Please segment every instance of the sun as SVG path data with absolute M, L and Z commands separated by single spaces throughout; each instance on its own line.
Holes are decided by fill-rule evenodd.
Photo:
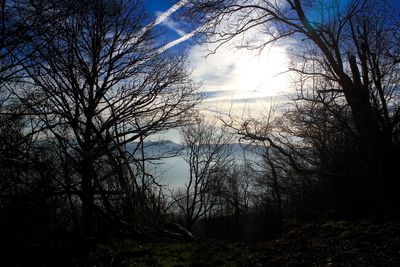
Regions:
M 235 85 L 235 93 L 236 97 L 248 98 L 257 97 L 265 97 L 277 95 L 285 93 L 290 90 L 290 79 L 288 69 L 289 59 L 284 49 L 279 47 L 271 47 L 270 49 L 262 51 L 261 53 L 256 53 L 253 51 L 243 51 L 237 59 L 238 67 L 236 70 Z
M 284 94 L 291 91 L 291 78 L 288 72 L 289 58 L 284 47 L 274 46 L 261 52 L 252 50 L 224 47 L 220 47 L 215 53 L 206 55 L 209 48 L 199 46 L 192 48 L 190 58 L 192 71 L 192 78 L 196 81 L 202 81 L 202 90 L 206 92 L 221 92 L 218 94 L 212 94 L 220 99 L 227 100 L 231 99 L 237 101 L 241 99 L 262 99 L 268 97 Z

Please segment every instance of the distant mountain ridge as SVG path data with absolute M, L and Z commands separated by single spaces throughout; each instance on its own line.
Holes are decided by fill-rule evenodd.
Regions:
M 183 186 L 189 174 L 189 167 L 186 161 L 181 156 L 184 149 L 184 145 L 175 143 L 175 142 L 168 140 L 161 140 L 157 141 L 148 141 L 144 142 L 144 153 L 146 158 L 150 159 L 146 166 L 153 175 L 160 180 L 161 184 L 169 185 L 173 188 L 177 188 Z M 256 151 L 260 152 L 263 148 L 262 146 L 250 145 L 245 146 L 239 143 L 228 144 L 232 152 L 232 156 L 236 161 L 240 162 L 244 160 L 244 158 L 256 159 L 258 157 Z M 126 145 L 126 150 L 132 153 L 139 147 L 140 147 L 138 142 L 134 142 Z M 141 156 L 141 150 L 136 150 L 135 154 L 140 158 Z

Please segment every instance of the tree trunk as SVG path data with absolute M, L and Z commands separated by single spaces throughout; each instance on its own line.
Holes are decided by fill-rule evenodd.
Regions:
M 347 100 L 352 111 L 353 119 L 366 153 L 365 162 L 365 174 L 365 178 L 367 185 L 370 210 L 372 216 L 380 218 L 383 216 L 384 208 L 384 199 L 383 195 L 385 182 L 384 179 L 385 168 L 386 168 L 385 164 L 386 152 L 390 146 L 390 140 L 387 140 L 386 136 L 380 129 L 373 112 L 369 100 L 368 89 L 352 84 L 351 85 L 343 86 Z M 353 159 L 356 161 L 359 159 Z
M 82 203 L 82 214 L 83 224 L 82 226 L 85 234 L 90 234 L 95 232 L 96 226 L 94 212 L 94 195 L 93 191 L 94 171 L 91 162 L 86 158 L 82 159 L 81 177 L 81 196 L 80 196 Z

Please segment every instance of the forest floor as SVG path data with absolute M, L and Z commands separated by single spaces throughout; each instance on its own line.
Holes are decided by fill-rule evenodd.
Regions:
M 99 244 L 88 256 L 87 266 L 229 266 L 365 266 L 400 266 L 400 224 L 390 223 L 377 225 L 369 223 L 352 223 L 344 221 L 330 222 L 322 224 L 306 224 L 287 232 L 277 239 L 268 242 L 250 243 L 229 243 L 217 241 L 167 242 L 151 242 L 139 243 L 135 241 L 126 240 L 108 244 Z

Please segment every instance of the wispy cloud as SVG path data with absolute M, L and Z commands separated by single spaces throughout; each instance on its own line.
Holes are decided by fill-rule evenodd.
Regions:
M 189 58 L 191 67 L 193 70 L 192 78 L 196 80 L 204 81 L 204 90 L 217 90 L 234 91 L 236 95 L 247 94 L 249 98 L 253 94 L 255 98 L 261 95 L 267 96 L 280 94 L 284 92 L 290 91 L 290 83 L 288 74 L 281 74 L 288 70 L 289 60 L 285 48 L 276 46 L 259 54 L 257 52 L 225 46 L 220 47 L 215 53 L 207 55 L 212 48 L 209 44 L 195 45 L 189 52 Z
M 223 114 L 227 111 L 238 114 L 251 114 L 255 116 L 262 114 L 266 107 L 273 105 L 283 105 L 288 102 L 287 95 L 293 92 L 291 84 L 291 74 L 287 72 L 290 60 L 288 54 L 284 45 L 278 45 L 259 51 L 244 49 L 238 49 L 235 45 L 244 36 L 238 36 L 233 40 L 215 50 L 216 44 L 205 43 L 194 46 L 189 50 L 189 56 L 190 66 L 192 70 L 192 78 L 196 81 L 202 81 L 202 89 L 206 96 L 201 108 L 203 111 L 211 116 L 215 113 Z M 247 33 L 248 37 L 253 39 L 260 38 L 258 33 Z

